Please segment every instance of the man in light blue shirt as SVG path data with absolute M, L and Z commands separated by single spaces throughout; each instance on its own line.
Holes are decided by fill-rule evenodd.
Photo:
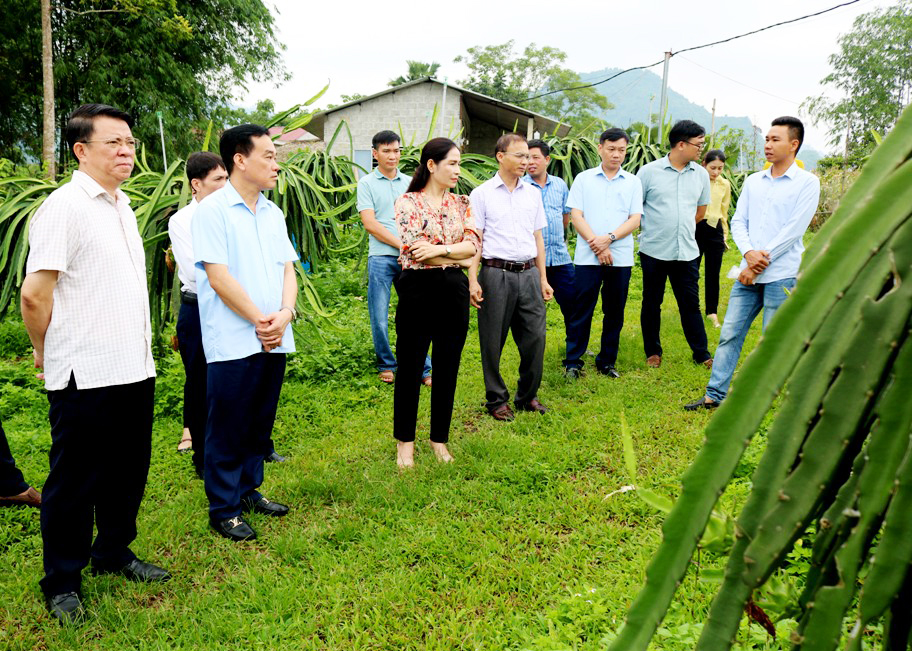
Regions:
M 288 238 L 284 217 L 280 209 L 261 193 L 276 186 L 279 169 L 274 145 L 264 127 L 247 124 L 224 131 L 219 145 L 230 182 L 200 202 L 191 224 L 203 345 L 208 365 L 208 415 L 205 440 L 204 481 L 209 504 L 210 525 L 219 534 L 233 541 L 251 540 L 257 536 L 240 512 L 251 511 L 270 516 L 287 515 L 288 507 L 268 500 L 257 491 L 263 479 L 263 458 L 271 452 L 269 446 L 285 369 L 286 353 L 296 350 L 290 322 L 296 317 L 297 281 L 293 264 L 298 257 Z
M 566 231 L 570 218 L 570 214 L 567 202 L 569 191 L 566 183 L 562 178 L 548 174 L 547 169 L 551 159 L 549 145 L 542 140 L 536 139 L 528 142 L 530 157 L 526 175 L 521 179 L 540 190 L 547 222 L 542 231 L 545 249 L 546 267 L 546 276 L 554 291 L 554 297 L 563 315 L 566 327 L 572 315 L 575 295 L 574 284 L 574 267 L 566 243 Z
M 601 134 L 598 149 L 603 164 L 579 174 L 574 181 L 568 201 L 574 225 L 579 235 L 575 254 L 577 306 L 568 325 L 567 357 L 564 362 L 566 376 L 573 379 L 580 376 L 583 365 L 582 358 L 588 346 L 595 307 L 601 290 L 603 319 L 600 351 L 596 358 L 596 371 L 611 378 L 619 377 L 616 364 L 633 261 L 633 231 L 639 227 L 642 210 L 642 185 L 637 177 L 621 169 L 630 138 L 623 129 L 611 128 Z
M 398 260 L 400 253 L 401 243 L 395 221 L 394 203 L 405 192 L 412 179 L 397 168 L 401 158 L 400 136 L 392 131 L 386 130 L 378 133 L 372 138 L 372 156 L 378 163 L 377 168 L 362 177 L 357 185 L 357 208 L 369 237 L 368 266 L 368 308 L 379 379 L 388 384 L 394 382 L 397 365 L 389 340 L 389 309 L 392 287 L 397 284 L 402 270 Z M 427 357 L 423 373 L 424 384 L 430 387 L 431 359 Z
M 710 380 L 704 397 L 684 407 L 688 410 L 716 408 L 725 398 L 747 334 L 757 315 L 763 310 L 762 326 L 764 330 L 795 284 L 804 248 L 802 239 L 818 206 L 820 190 L 819 178 L 797 166 L 795 159 L 804 137 L 804 126 L 798 118 L 784 116 L 774 120 L 766 137 L 765 156 L 772 166 L 766 170 L 752 174 L 745 181 L 731 225 L 732 236 L 743 256 L 740 274 L 732 289 Z
M 665 293 L 666 279 L 670 281 L 678 307 L 683 330 L 695 363 L 711 368 L 713 362 L 708 350 L 707 338 L 699 303 L 699 250 L 695 237 L 696 223 L 702 220 L 710 200 L 710 181 L 707 171 L 698 163 L 705 141 L 705 130 L 693 121 L 683 120 L 676 123 L 669 132 L 670 151 L 668 155 L 642 167 L 637 174 L 643 185 L 643 210 L 639 250 L 643 279 L 643 291 L 641 309 L 641 326 L 647 365 L 656 369 L 660 366 L 663 352 L 660 339 L 661 307 Z

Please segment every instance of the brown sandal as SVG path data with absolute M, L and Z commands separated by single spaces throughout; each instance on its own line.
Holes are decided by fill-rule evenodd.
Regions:
M 393 384 L 395 379 L 393 371 L 389 370 L 385 370 L 378 373 L 378 377 L 380 381 L 389 384 Z
M 192 451 L 192 436 L 189 434 L 184 434 L 179 442 L 177 449 L 178 453 L 184 453 Z

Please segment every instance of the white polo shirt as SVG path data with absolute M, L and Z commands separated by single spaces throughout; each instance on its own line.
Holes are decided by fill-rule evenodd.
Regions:
M 144 251 L 135 216 L 124 191 L 118 190 L 114 198 L 87 174 L 77 170 L 70 181 L 56 190 L 46 199 L 30 222 L 27 273 L 48 270 L 59 271 L 50 323 L 45 338 L 44 368 L 46 389 L 50 391 L 66 389 L 72 371 L 79 390 L 134 383 L 156 376 L 151 347 L 151 326 Z

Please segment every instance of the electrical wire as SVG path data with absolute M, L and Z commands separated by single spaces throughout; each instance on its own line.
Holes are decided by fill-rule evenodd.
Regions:
M 800 103 L 774 94 L 764 90 L 754 87 L 704 66 L 686 57 L 681 56 L 682 60 L 718 76 L 749 89 L 789 103 L 799 107 Z
M 717 41 L 690 47 L 671 53 L 672 56 L 686 52 L 702 49 L 726 43 L 771 29 L 822 15 L 859 2 L 862 0 L 850 0 L 823 10 L 792 19 L 776 23 L 748 32 Z M 582 85 L 553 90 L 524 99 L 514 101 L 513 104 L 519 104 L 561 92 L 584 89 L 602 84 L 628 72 L 651 68 L 664 62 L 664 58 L 652 64 L 628 68 L 599 81 Z

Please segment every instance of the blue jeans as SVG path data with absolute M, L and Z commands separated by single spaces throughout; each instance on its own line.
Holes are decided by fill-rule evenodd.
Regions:
M 398 283 L 401 272 L 397 257 L 393 256 L 368 256 L 368 306 L 373 344 L 379 371 L 397 371 L 396 358 L 391 348 L 389 337 L 389 307 L 392 287 Z M 427 377 L 431 372 L 431 358 L 427 356 L 422 376 Z
M 715 402 L 722 402 L 726 397 L 745 338 L 756 316 L 763 310 L 762 327 L 764 331 L 778 309 L 787 297 L 786 290 L 792 291 L 797 281 L 793 277 L 767 283 L 748 286 L 736 281 L 733 286 L 720 335 L 720 340 L 714 358 L 711 376 L 705 395 Z

